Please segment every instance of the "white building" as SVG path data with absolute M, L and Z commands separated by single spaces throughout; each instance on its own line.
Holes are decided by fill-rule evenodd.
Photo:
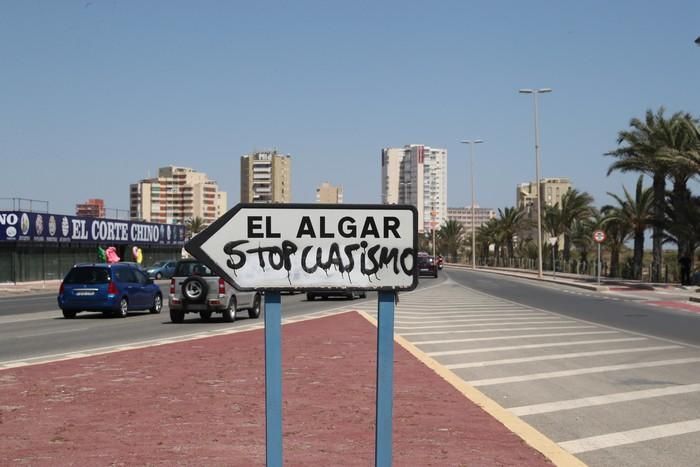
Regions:
M 430 232 L 434 225 L 436 231 L 447 218 L 447 151 L 422 145 L 407 145 L 402 148 L 386 148 L 382 150 L 382 200 L 384 204 L 409 204 L 414 206 L 418 209 L 419 233 Z

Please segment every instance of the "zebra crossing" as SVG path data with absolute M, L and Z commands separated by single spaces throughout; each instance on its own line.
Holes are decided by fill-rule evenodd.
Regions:
M 700 449 L 700 349 L 687 345 L 623 331 L 546 312 L 472 290 L 448 279 L 432 287 L 401 295 L 395 313 L 395 332 L 470 386 L 474 387 L 589 465 L 598 466 L 651 465 L 696 465 Z M 376 318 L 376 304 L 370 301 L 358 308 Z

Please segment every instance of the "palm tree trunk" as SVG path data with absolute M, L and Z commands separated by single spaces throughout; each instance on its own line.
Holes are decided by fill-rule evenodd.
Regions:
M 654 224 L 653 228 L 652 269 L 652 282 L 660 282 L 663 258 L 662 253 L 663 228 L 665 217 L 665 173 L 655 173 L 653 179 L 654 205 Z
M 635 279 L 641 279 L 642 263 L 643 258 L 644 240 L 644 230 L 639 232 L 635 232 L 634 240 L 633 273 Z
M 571 240 L 569 235 L 565 233 L 564 236 L 564 240 L 563 257 L 564 261 L 568 263 L 570 256 L 571 244 Z
M 609 277 L 618 277 L 619 265 L 619 261 L 620 249 L 616 246 L 612 246 L 610 253 L 611 258 L 610 259 L 610 264 Z

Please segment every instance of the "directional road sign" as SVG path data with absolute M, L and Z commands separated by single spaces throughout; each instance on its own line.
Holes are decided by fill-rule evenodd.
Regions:
M 593 234 L 593 238 L 595 242 L 600 243 L 604 242 L 606 238 L 606 235 L 604 231 L 600 230 L 596 230 Z
M 240 290 L 268 290 L 272 291 L 333 289 L 354 290 L 411 290 L 417 285 L 417 212 L 414 206 L 383 205 L 252 204 L 238 204 L 184 246 L 186 250 Z

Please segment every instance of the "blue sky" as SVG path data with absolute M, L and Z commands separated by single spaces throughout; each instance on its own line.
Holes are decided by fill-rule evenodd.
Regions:
M 448 205 L 461 207 L 469 203 L 467 148 L 458 140 L 482 137 L 487 142 L 476 149 L 477 204 L 494 208 L 514 205 L 516 183 L 535 179 L 532 97 L 518 94 L 522 87 L 552 87 L 554 92 L 540 97 L 540 117 L 543 177 L 569 176 L 576 188 L 592 193 L 598 205 L 608 202 L 607 191 L 621 192 L 622 182 L 631 187 L 636 176 L 605 173 L 612 160 L 602 154 L 616 147 L 616 133 L 647 109 L 665 105 L 669 113 L 681 110 L 700 116 L 700 48 L 692 43 L 700 34 L 700 1 L 572 2 L 533 1 L 349 2 L 323 1 L 276 2 L 83 0 L 79 1 L 5 1 L 0 4 L 0 196 L 50 200 L 51 212 L 72 213 L 75 204 L 91 197 L 102 197 L 109 208 L 128 208 L 128 185 L 169 164 L 189 166 L 209 174 L 229 195 L 229 206 L 239 201 L 239 157 L 254 150 L 273 148 L 293 156 L 293 202 L 313 202 L 316 186 L 324 181 L 344 185 L 346 202 L 380 203 L 380 148 L 417 143 L 448 149 Z

